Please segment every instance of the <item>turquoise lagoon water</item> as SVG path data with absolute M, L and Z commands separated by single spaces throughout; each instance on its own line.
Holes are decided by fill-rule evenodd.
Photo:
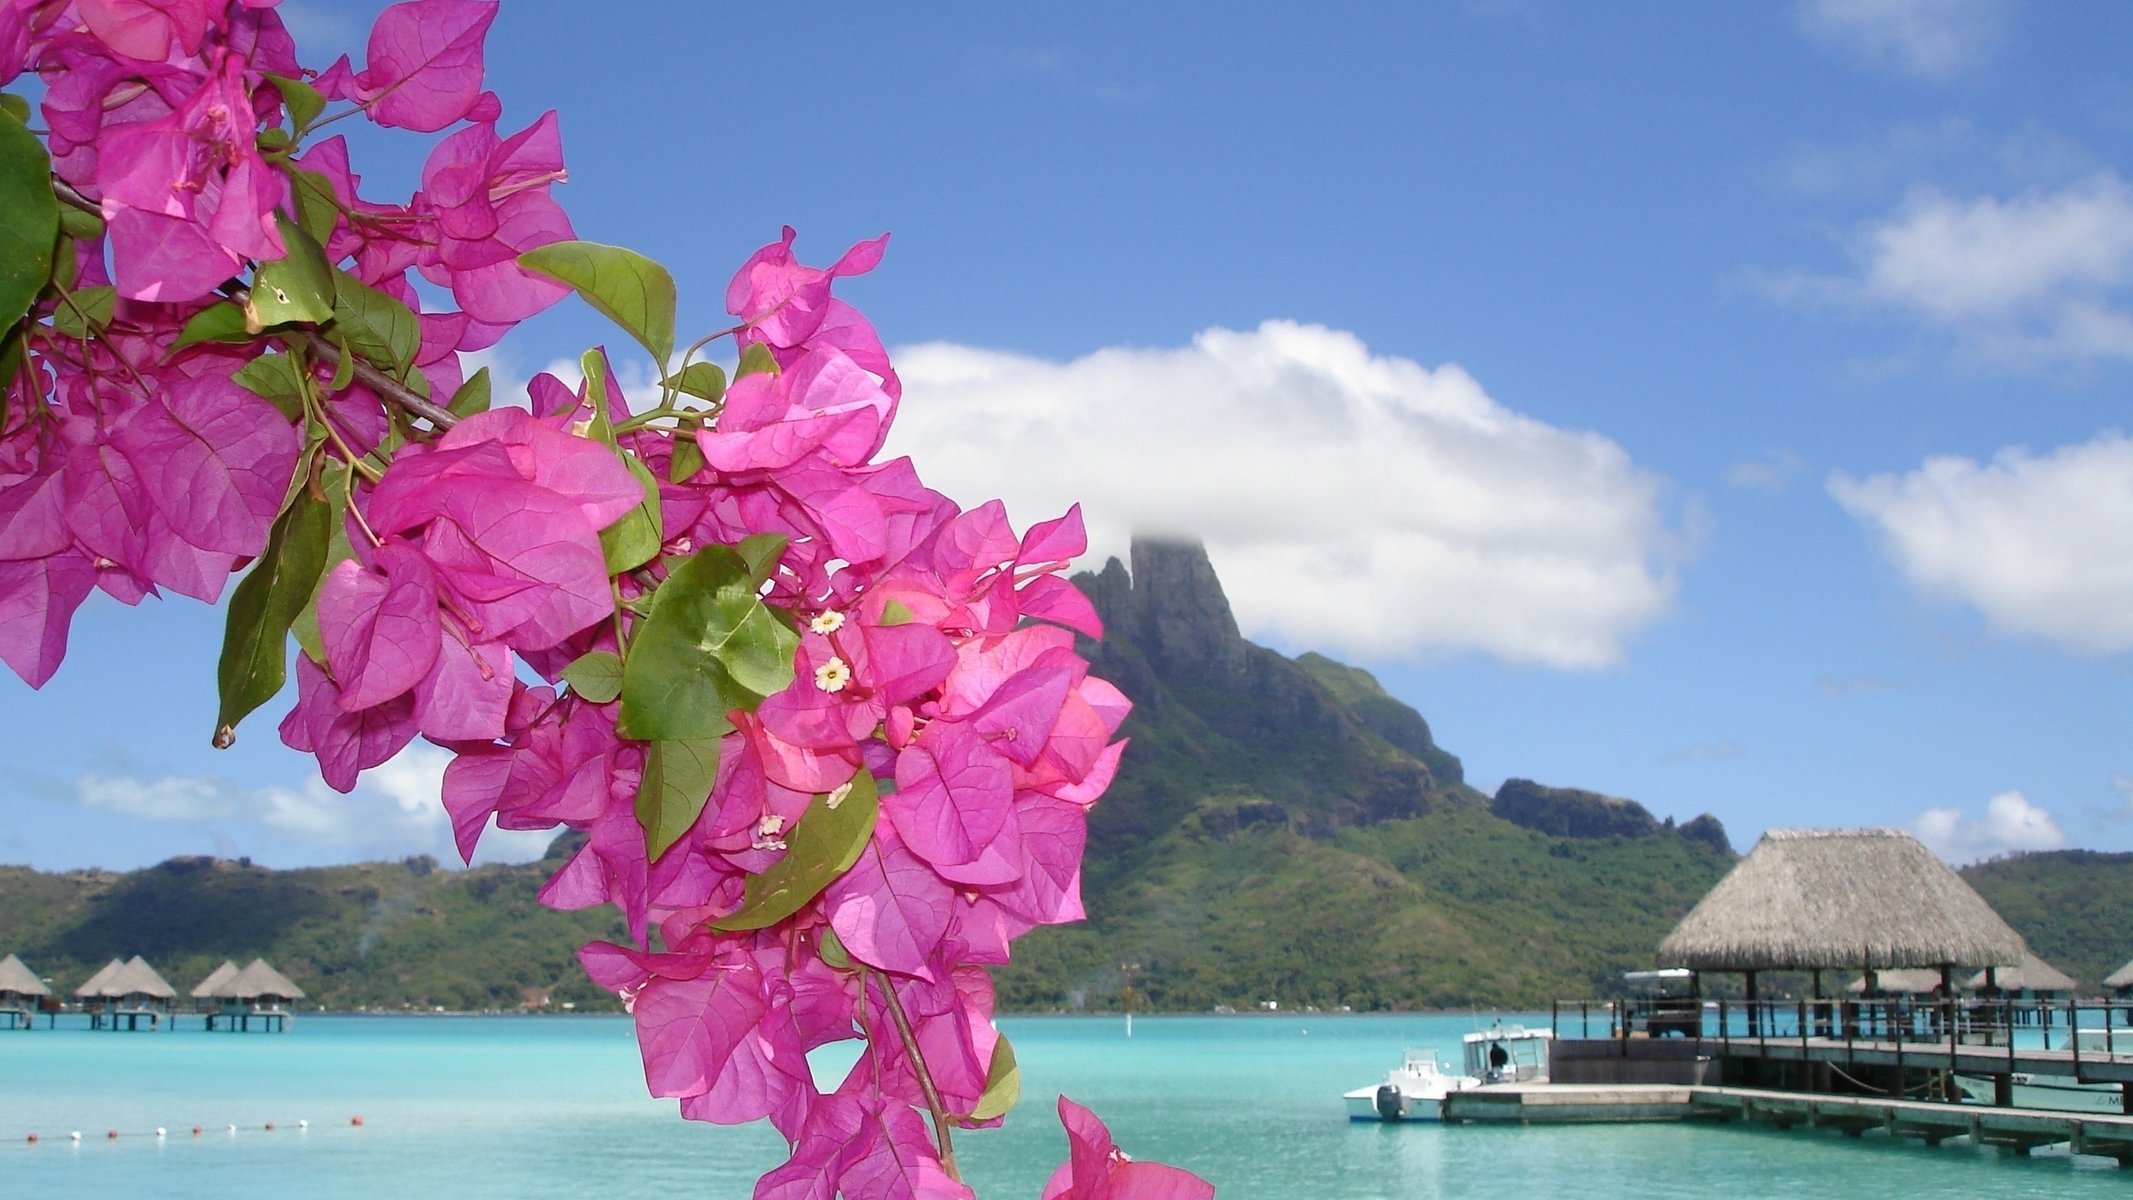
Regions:
M 630 1027 L 623 1017 L 303 1017 L 287 1035 L 204 1034 L 191 1019 L 175 1032 L 133 1034 L 68 1030 L 0 1033 L 0 1194 L 17 1197 L 73 1195 L 278 1200 L 289 1197 L 422 1198 L 748 1196 L 754 1178 L 782 1158 L 782 1142 L 768 1128 L 720 1128 L 679 1121 L 671 1103 L 646 1098 Z M 1118 1018 L 1002 1018 L 1023 1067 L 1024 1100 L 1003 1129 L 962 1134 L 957 1148 L 981 1197 L 1033 1199 L 1065 1149 L 1052 1106 L 1061 1091 L 1095 1108 L 1131 1154 L 1184 1164 L 1213 1180 L 1226 1199 L 1344 1197 L 1365 1200 L 1449 1197 L 1863 1197 L 1959 1193 L 1997 1197 L 2126 1197 L 2133 1176 L 2107 1163 L 2046 1153 L 2026 1160 L 1955 1145 L 1937 1149 L 1822 1133 L 1679 1124 L 1547 1128 L 1390 1126 L 1346 1122 L 1339 1093 L 1380 1079 L 1405 1046 L 1433 1046 L 1454 1057 L 1468 1016 L 1141 1017 L 1129 1041 Z

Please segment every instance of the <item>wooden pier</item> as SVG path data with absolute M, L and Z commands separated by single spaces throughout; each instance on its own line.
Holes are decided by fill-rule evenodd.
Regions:
M 1545 1124 L 1685 1120 L 1743 1121 L 1780 1128 L 1832 1129 L 1856 1139 L 1872 1132 L 1934 1145 L 1958 1139 L 2024 1156 L 2040 1148 L 2064 1144 L 2072 1154 L 2110 1158 L 2122 1166 L 2133 1166 L 2133 1115 L 2077 1113 L 1715 1085 L 1688 1086 L 1661 1084 L 1586 1085 L 1530 1083 L 1491 1085 L 1450 1094 L 1443 1103 L 1445 1122 Z

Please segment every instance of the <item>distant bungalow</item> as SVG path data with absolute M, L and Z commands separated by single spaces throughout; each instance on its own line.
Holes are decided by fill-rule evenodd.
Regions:
M 0 1016 L 6 1017 L 8 1029 L 33 1027 L 34 1016 L 50 991 L 46 984 L 15 955 L 11 953 L 0 961 Z
M 292 1017 L 288 1006 L 306 996 L 304 991 L 262 959 L 256 958 L 241 971 L 227 961 L 192 991 L 194 996 L 212 999 L 217 1004 L 207 1012 L 206 1025 L 211 1032 L 220 1020 L 228 1031 L 248 1031 L 256 1021 L 263 1030 L 284 1031 Z
M 145 1017 L 151 1030 L 159 1029 L 171 1013 L 171 1004 L 176 998 L 176 990 L 140 956 L 136 956 L 123 963 L 114 960 L 77 989 L 74 994 L 83 1000 L 91 1016 L 91 1029 L 103 1028 L 137 1030 Z

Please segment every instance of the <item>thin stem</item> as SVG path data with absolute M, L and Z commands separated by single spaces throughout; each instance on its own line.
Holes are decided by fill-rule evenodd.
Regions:
M 459 418 L 447 409 L 420 395 L 396 379 L 357 356 L 353 364 L 353 375 L 374 392 L 412 415 L 423 418 L 438 430 L 447 430 L 458 424 Z M 305 335 L 307 347 L 330 367 L 338 367 L 341 353 L 333 343 L 315 330 L 306 330 Z
M 913 1066 L 934 1125 L 939 1156 L 944 1170 L 951 1180 L 962 1182 L 952 1144 L 950 1119 L 919 1049 L 913 1030 L 889 980 L 885 978 L 881 982 L 881 990 L 885 998 L 887 1009 L 905 1051 Z

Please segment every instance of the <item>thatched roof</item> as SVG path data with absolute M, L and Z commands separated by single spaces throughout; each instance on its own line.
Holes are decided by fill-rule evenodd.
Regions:
M 0 959 L 0 994 L 15 994 L 35 996 L 49 995 L 49 987 L 15 955 L 11 953 Z
M 117 970 L 103 979 L 94 994 L 107 998 L 120 998 L 137 995 L 144 995 L 167 1000 L 176 998 L 176 990 L 140 956 L 136 955 Z M 86 994 L 78 990 L 77 994 Z
M 264 998 L 301 999 L 305 997 L 304 991 L 262 959 L 256 959 L 219 988 L 216 994 L 223 997 L 245 1000 L 254 1000 Z
M 1894 829 L 1770 830 L 1671 932 L 1658 948 L 1658 960 L 1702 970 L 1737 970 L 2015 965 L 2025 950 L 2024 942 L 1965 881 L 1910 834 Z
M 2105 978 L 2103 982 L 2105 987 L 2113 989 L 2128 988 L 2133 988 L 2133 960 L 2129 962 Z
M 2025 953 L 2021 965 L 2014 967 L 2001 967 L 1996 972 L 1996 984 L 2003 992 L 2071 992 L 2079 986 L 2071 976 L 2039 958 L 2033 953 Z M 1980 970 L 1964 981 L 1963 988 L 1974 991 L 1982 989 L 1986 984 L 1985 972 Z
M 193 999 L 204 999 L 218 995 L 218 989 L 235 977 L 239 972 L 239 968 L 231 960 L 225 960 L 189 992 Z
M 1883 995 L 1922 995 L 1932 993 L 1940 987 L 1942 980 L 1941 972 L 1936 968 L 1897 968 L 1875 972 L 1876 993 Z M 1863 995 L 1866 990 L 1866 977 L 1862 975 L 1847 985 L 1846 990 L 1853 995 Z
M 103 995 L 102 988 L 106 981 L 124 969 L 126 964 L 121 960 L 114 958 L 75 989 L 74 996 L 82 998 L 95 998 Z

